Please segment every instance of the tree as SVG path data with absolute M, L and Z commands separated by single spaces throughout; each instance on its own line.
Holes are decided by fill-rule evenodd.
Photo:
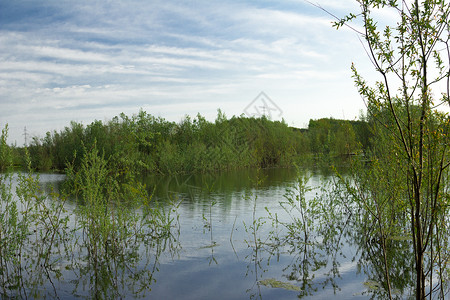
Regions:
M 449 212 L 448 171 L 450 163 L 449 138 L 449 120 L 448 115 L 437 110 L 442 105 L 450 105 L 450 74 L 449 69 L 450 51 L 449 22 L 450 2 L 443 0 L 404 1 L 390 0 L 358 0 L 361 10 L 357 13 L 352 13 L 336 22 L 335 27 L 350 26 L 350 22 L 361 20 L 364 30 L 360 32 L 369 58 L 380 77 L 374 86 L 370 86 L 358 72 L 356 66 L 352 65 L 353 76 L 356 86 L 366 102 L 369 116 L 375 126 L 375 144 L 371 158 L 380 170 L 396 177 L 397 188 L 405 192 L 390 200 L 402 204 L 397 207 L 407 211 L 395 213 L 407 213 L 414 252 L 416 283 L 416 299 L 423 299 L 429 294 L 437 293 L 440 298 L 444 298 L 447 271 L 444 266 L 448 263 L 449 253 L 448 243 L 449 237 L 447 216 Z M 379 203 L 384 200 L 376 198 L 378 194 L 370 190 L 370 185 L 366 186 L 361 185 L 362 195 L 371 195 L 373 203 Z M 392 189 L 391 180 L 384 180 L 385 186 L 376 185 L 378 189 Z M 394 21 L 383 16 L 386 11 L 394 12 L 397 17 Z M 382 221 L 387 215 L 377 217 L 378 225 L 386 225 Z M 378 212 L 392 214 L 391 210 L 382 209 Z M 441 90 L 440 98 L 433 94 Z M 393 21 L 393 25 L 379 25 Z M 426 281 L 431 287 L 426 291 Z M 386 275 L 390 274 L 386 264 Z M 382 230 L 386 235 L 388 230 Z
M 12 161 L 11 148 L 7 145 L 8 129 L 8 124 L 6 124 L 4 130 L 3 128 L 1 133 L 0 140 L 0 172 L 4 172 L 5 171 L 12 166 Z

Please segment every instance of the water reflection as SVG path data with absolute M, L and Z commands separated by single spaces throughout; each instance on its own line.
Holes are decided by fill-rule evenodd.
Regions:
M 173 195 L 183 195 L 185 200 L 196 201 L 196 200 L 206 199 L 200 195 L 205 192 L 213 193 L 215 195 L 220 195 L 225 197 L 226 203 L 230 202 L 233 193 L 245 191 L 252 187 L 255 179 L 259 171 L 256 169 L 247 169 L 243 170 L 214 173 L 183 175 L 157 176 L 156 175 L 145 177 L 144 182 L 150 187 L 155 187 L 155 191 L 154 196 L 164 199 Z M 286 182 L 292 181 L 296 175 L 296 170 L 291 168 L 289 169 L 276 169 L 267 169 L 263 171 L 265 179 L 258 188 L 263 189 L 285 186 Z
M 367 292 L 373 298 L 389 298 L 389 288 L 392 298 L 406 298 L 414 296 L 414 285 L 415 281 L 414 264 L 414 257 L 412 241 L 410 238 L 404 235 L 400 236 L 393 236 L 386 238 L 383 246 L 383 240 L 378 231 L 374 227 L 372 222 L 368 222 L 369 218 L 366 211 L 358 210 L 359 218 L 353 218 L 352 231 L 348 232 L 351 236 L 350 242 L 359 251 L 360 255 L 358 262 L 358 269 L 368 277 L 364 283 L 367 288 Z M 387 273 L 384 261 L 383 248 L 385 246 L 386 258 L 386 263 L 388 267 Z
M 170 201 L 180 203 L 169 234 L 157 236 L 151 229 L 140 231 L 138 221 L 128 228 L 131 232 L 147 232 L 147 237 L 137 233 L 118 249 L 107 243 L 97 244 L 87 240 L 79 221 L 80 213 L 74 202 L 63 202 L 50 196 L 56 183 L 60 183 L 63 177 L 41 176 L 41 186 L 46 195 L 44 203 L 49 215 L 43 219 L 36 218 L 36 232 L 26 238 L 27 244 L 18 252 L 21 256 L 17 264 L 7 263 L 0 273 L 2 297 L 33 298 L 139 298 L 228 299 L 252 299 L 335 298 L 386 299 L 387 278 L 383 262 L 382 245 L 365 212 L 355 207 L 348 206 L 343 194 L 334 187 L 333 177 L 305 169 L 301 183 L 295 169 L 273 169 L 260 171 L 252 170 L 214 174 L 146 178 L 148 189 L 155 191 L 154 199 L 166 209 L 171 209 Z M 412 295 L 414 283 L 411 241 L 406 237 L 396 237 L 385 240 L 390 284 L 394 298 L 403 298 Z M 103 256 L 94 261 L 92 248 L 96 246 L 103 247 Z M 144 211 L 140 208 L 133 211 L 141 217 Z M 62 223 L 52 223 L 58 215 Z M 258 177 L 266 179 L 255 186 Z
M 72 273 L 69 277 L 73 290 L 72 295 L 78 297 L 85 297 L 99 299 L 145 298 L 149 296 L 151 290 L 151 286 L 156 280 L 156 274 L 159 267 L 159 259 L 163 253 L 169 252 L 173 254 L 177 251 L 176 236 L 171 236 L 164 239 L 153 240 L 150 244 L 144 245 L 133 245 L 129 246 L 130 250 L 125 255 L 117 256 L 113 256 L 95 265 L 91 263 L 88 255 L 82 253 L 69 265 Z
M 412 243 L 408 237 L 400 236 L 389 238 L 383 246 L 380 239 L 365 212 L 356 207 L 350 207 L 341 200 L 342 195 L 333 183 L 329 181 L 322 183 L 314 198 L 307 198 L 306 176 L 300 176 L 295 183 L 286 189 L 285 200 L 279 204 L 290 217 L 281 222 L 276 214 L 269 212 L 269 219 L 273 228 L 264 240 L 259 237 L 256 228 L 265 222 L 262 218 L 254 219 L 247 231 L 254 237 L 253 243 L 248 243 L 248 247 L 252 250 L 252 254 L 247 256 L 248 266 L 246 276 L 254 276 L 255 280 L 248 292 L 251 298 L 263 299 L 263 293 L 261 286 L 295 292 L 297 298 L 323 296 L 323 291 L 329 289 L 336 296 L 341 290 L 342 284 L 347 284 L 342 277 L 342 272 L 346 273 L 350 269 L 364 275 L 365 279 L 358 292 L 353 293 L 353 296 L 374 299 L 386 299 L 391 295 L 395 300 L 413 296 L 414 280 L 413 272 L 414 268 Z M 290 258 L 288 263 L 283 264 L 281 277 L 269 278 L 263 275 L 269 272 L 272 264 L 279 265 L 285 256 Z M 386 274 L 382 247 L 385 248 L 388 270 Z M 278 230 L 281 225 L 285 230 Z
M 344 214 L 339 213 L 340 207 L 326 195 L 327 188 L 322 186 L 321 193 L 316 195 L 316 199 L 306 198 L 307 194 L 313 190 L 307 186 L 307 176 L 298 177 L 295 182 L 286 188 L 285 199 L 280 201 L 280 205 L 288 216 L 284 220 L 279 218 L 278 214 L 269 211 L 268 219 L 271 223 L 273 229 L 269 233 L 265 240 L 255 239 L 255 243 L 249 246 L 253 251 L 249 266 L 254 266 L 252 273 L 257 277 L 250 298 L 262 298 L 261 285 L 270 288 L 278 288 L 294 292 L 298 298 L 313 296 L 318 292 L 330 287 L 335 295 L 340 290 L 338 281 L 340 277 L 341 263 L 346 261 L 346 249 L 349 227 L 349 217 Z M 282 265 L 282 274 L 275 278 L 263 278 L 262 274 L 266 273 L 273 262 Z M 253 222 L 254 226 L 250 226 L 253 236 L 258 235 L 253 230 L 263 222 L 260 218 Z M 279 261 L 285 261 L 284 265 Z M 355 259 L 354 255 L 351 260 Z
M 176 206 L 168 206 L 157 209 L 153 206 L 144 206 L 140 209 L 131 206 L 127 214 L 121 213 L 109 215 L 115 209 L 111 206 L 105 220 L 112 218 L 113 222 L 94 227 L 91 224 L 98 224 L 100 219 L 86 219 L 86 212 L 95 208 L 89 207 L 67 206 L 67 198 L 54 192 L 63 177 L 54 175 L 19 174 L 0 174 L 1 201 L 0 212 L 0 292 L 1 298 L 71 298 L 84 297 L 98 299 L 134 298 L 147 297 L 151 284 L 155 282 L 154 276 L 158 269 L 160 256 L 164 253 L 174 256 L 179 250 L 179 227 L 177 227 Z M 106 229 L 110 238 L 103 239 Z M 73 208 L 67 212 L 68 207 Z

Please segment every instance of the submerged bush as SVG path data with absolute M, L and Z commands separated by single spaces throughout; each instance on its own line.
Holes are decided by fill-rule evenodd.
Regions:
M 25 148 L 25 156 L 29 171 L 22 173 L 13 173 L 10 168 L 0 174 L 0 298 L 35 298 L 58 297 L 54 281 L 64 281 L 63 275 L 70 271 L 74 271 L 76 278 L 70 282 L 75 285 L 74 294 L 81 283 L 83 291 L 88 283 L 90 298 L 121 298 L 123 291 L 136 296 L 146 292 L 154 280 L 153 276 L 160 253 L 164 250 L 176 250 L 178 228 L 177 203 L 171 200 L 163 205 L 153 200 L 146 187 L 134 179 L 133 173 L 118 169 L 98 151 L 94 142 L 94 147 L 89 150 L 84 149 L 84 154 L 80 159 L 80 168 L 76 171 L 70 163 L 67 169 L 67 178 L 66 189 L 71 193 L 63 195 L 51 191 L 44 194 L 39 183 L 39 176 L 32 171 L 30 158 Z M 67 202 L 76 205 L 75 215 L 68 215 L 66 209 Z M 142 269 L 142 263 L 152 266 Z M 2 139 L 7 135 L 5 130 Z
M 66 241 L 70 238 L 72 231 L 67 224 L 69 220 L 64 209 L 65 199 L 53 193 L 46 195 L 42 192 L 39 183 L 39 176 L 32 173 L 30 168 L 28 172 L 16 174 L 9 172 L 0 173 L 0 295 L 5 297 L 36 298 L 42 297 L 39 287 L 53 277 L 60 277 L 60 272 L 57 266 L 68 254 Z M 26 151 L 28 165 L 32 164 Z
M 298 159 L 299 155 L 306 154 L 309 144 L 301 131 L 292 129 L 283 121 L 271 121 L 264 116 L 260 118 L 234 117 L 227 119 L 220 109 L 215 122 L 209 122 L 199 114 L 194 120 L 187 116 L 180 123 L 170 122 L 162 118 L 157 118 L 141 110 L 138 114 L 131 117 L 122 114 L 106 123 L 95 121 L 87 126 L 74 122 L 60 132 L 47 133 L 45 139 L 34 138 L 30 146 L 33 168 L 41 170 L 63 170 L 69 161 L 77 171 L 81 166 L 81 161 L 87 149 L 92 149 L 95 143 L 99 152 L 104 154 L 110 164 L 123 171 L 146 173 L 159 173 L 166 174 L 210 171 L 256 167 L 290 166 Z
M 110 162 L 100 155 L 94 143 L 94 148 L 86 152 L 81 161 L 81 167 L 76 171 L 70 164 L 67 173 L 70 190 L 74 196 L 77 203 L 76 221 L 81 231 L 81 236 L 75 246 L 79 257 L 74 264 L 88 276 L 92 289 L 92 296 L 96 298 L 120 297 L 120 292 L 112 287 L 120 286 L 116 273 L 121 273 L 121 280 L 133 282 L 135 273 L 126 274 L 128 269 L 136 267 L 142 254 L 142 247 L 153 247 L 172 238 L 173 226 L 178 219 L 176 215 L 177 204 L 171 203 L 166 206 L 160 206 L 157 202 L 153 201 L 145 186 L 136 181 L 132 173 L 123 174 L 111 168 Z M 151 284 L 152 273 L 142 269 L 143 276 L 149 282 L 140 284 Z

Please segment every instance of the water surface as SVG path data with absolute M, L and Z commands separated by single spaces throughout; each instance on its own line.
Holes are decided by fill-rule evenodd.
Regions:
M 367 299 L 376 296 L 379 291 L 376 284 L 367 285 L 378 273 L 370 264 L 370 259 L 361 259 L 361 242 L 349 233 L 344 219 L 328 220 L 329 225 L 344 224 L 340 231 L 323 237 L 318 233 L 310 232 L 315 241 L 303 240 L 303 233 L 298 231 L 298 238 L 283 239 L 287 233 L 286 228 L 274 226 L 272 217 L 276 214 L 279 221 L 288 224 L 293 218 L 280 206 L 280 202 L 286 201 L 286 192 L 296 181 L 297 171 L 293 169 L 268 169 L 264 170 L 246 170 L 208 174 L 201 174 L 181 176 L 149 176 L 143 180 L 150 191 L 154 189 L 153 200 L 163 204 L 170 199 L 179 204 L 171 238 L 146 248 L 142 245 L 139 260 L 130 266 L 126 264 L 113 270 L 114 283 L 97 281 L 83 261 L 69 267 L 67 262 L 61 262 L 58 276 L 50 275 L 51 282 L 43 283 L 40 289 L 43 296 L 67 299 L 95 297 L 92 289 L 116 289 L 118 297 L 126 298 L 177 299 L 291 299 L 301 298 L 328 299 Z M 313 189 L 306 194 L 307 201 L 323 196 L 320 188 L 325 186 L 333 179 L 332 175 L 310 170 L 301 170 L 311 176 L 307 184 Z M 64 175 L 40 174 L 40 183 L 48 193 L 64 180 Z M 76 225 L 74 219 L 76 212 L 74 203 L 67 201 L 66 207 L 72 226 Z M 273 236 L 280 237 L 281 243 L 274 242 Z

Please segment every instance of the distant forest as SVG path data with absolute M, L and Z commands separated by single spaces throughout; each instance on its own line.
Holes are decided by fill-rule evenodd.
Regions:
M 11 157 L 13 166 L 20 168 L 26 166 L 25 151 L 29 153 L 29 162 L 34 170 L 45 172 L 52 171 L 64 171 L 68 163 L 75 168 L 79 167 L 86 152 L 95 147 L 100 155 L 107 159 L 109 165 L 120 172 L 156 173 L 165 174 L 202 172 L 253 167 L 287 167 L 306 157 L 323 156 L 347 156 L 366 151 L 370 146 L 371 133 L 369 123 L 363 120 L 354 121 L 326 118 L 310 121 L 307 129 L 290 128 L 285 121 L 272 121 L 264 116 L 259 118 L 242 116 L 228 118 L 219 110 L 215 122 L 209 122 L 199 114 L 193 119 L 187 116 L 180 122 L 170 122 L 160 117 L 153 116 L 142 110 L 132 116 L 120 115 L 107 122 L 95 121 L 86 126 L 80 123 L 72 122 L 63 131 L 48 132 L 44 138 L 34 137 L 27 147 L 15 147 L 6 145 L 7 127 L 2 134 L 3 152 L 8 151 L 11 155 L 0 154 L 0 168 L 5 169 L 8 164 L 6 157 Z

